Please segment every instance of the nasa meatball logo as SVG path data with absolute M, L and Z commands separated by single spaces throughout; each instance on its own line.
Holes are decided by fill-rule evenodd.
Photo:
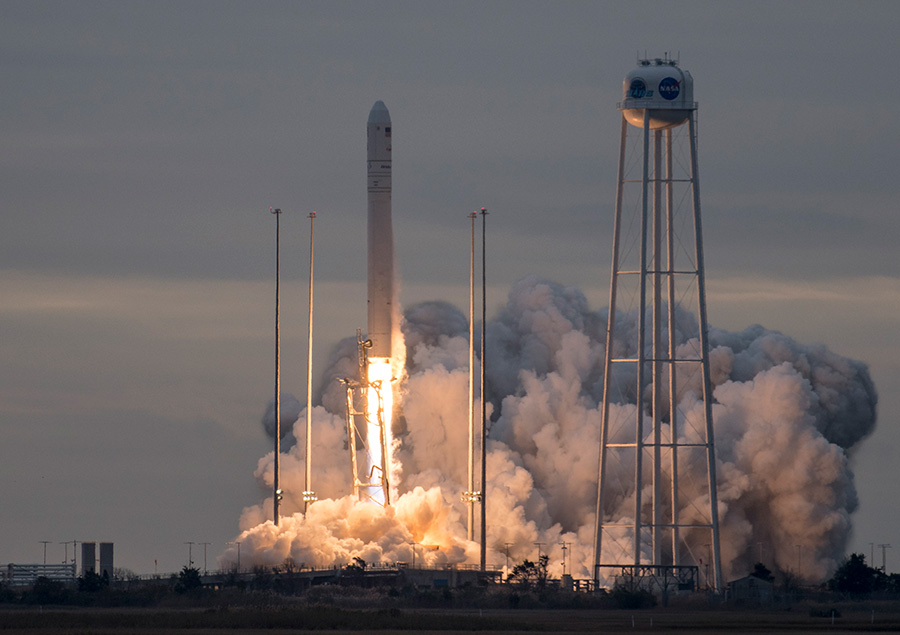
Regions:
M 646 86 L 643 80 L 639 79 L 634 79 L 631 83 L 629 89 L 630 98 L 639 99 L 646 97 Z
M 660 81 L 658 89 L 661 96 L 667 100 L 673 100 L 677 98 L 680 92 L 680 80 L 671 77 L 667 77 Z

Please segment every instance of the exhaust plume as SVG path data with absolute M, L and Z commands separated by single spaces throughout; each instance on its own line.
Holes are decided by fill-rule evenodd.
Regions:
M 791 571 L 810 583 L 830 576 L 843 557 L 858 501 L 848 461 L 853 447 L 874 430 L 877 395 L 865 364 L 834 354 L 821 345 L 805 346 L 778 332 L 753 325 L 738 334 L 712 328 L 710 335 L 722 561 L 726 580 L 746 574 L 759 559 L 759 543 L 764 543 L 763 563 L 776 570 Z M 343 414 L 344 394 L 334 378 L 349 376 L 356 364 L 355 342 L 346 339 L 335 347 L 313 415 L 314 478 L 320 499 L 302 513 L 304 425 L 295 424 L 292 437 L 301 442 L 283 450 L 281 481 L 285 493 L 280 527 L 271 524 L 271 499 L 245 509 L 240 520 L 243 563 L 278 566 L 288 555 L 297 563 L 321 568 L 345 564 L 357 556 L 369 562 L 411 562 L 413 545 L 419 545 L 415 560 L 429 564 L 479 562 L 479 544 L 466 540 L 466 510 L 459 496 L 466 488 L 468 336 L 466 317 L 449 303 L 429 302 L 407 310 L 402 329 L 406 344 L 405 376 L 397 391 L 401 416 L 393 428 L 396 497 L 391 507 L 359 502 L 347 495 L 351 490 Z M 487 401 L 491 420 L 487 451 L 488 564 L 504 564 L 508 542 L 511 563 L 536 559 L 535 542 L 545 543 L 552 575 L 561 574 L 563 542 L 568 543 L 567 568 L 576 578 L 591 578 L 606 310 L 593 312 L 579 290 L 529 276 L 513 285 L 505 307 L 487 327 Z M 610 514 L 626 519 L 633 515 L 633 477 L 622 464 L 622 488 L 606 502 Z M 682 476 L 680 517 L 686 522 L 702 508 L 703 487 L 691 491 L 689 476 Z M 696 346 L 697 321 L 680 307 L 676 312 L 677 346 Z M 625 356 L 636 347 L 637 314 L 618 314 L 622 338 L 614 343 Z M 697 564 L 707 561 L 706 537 L 684 532 L 685 554 Z M 700 386 L 684 381 L 677 399 L 685 412 L 702 407 Z M 264 491 L 271 490 L 273 455 L 261 458 L 255 475 Z M 638 395 L 620 394 L 610 409 L 635 412 Z M 234 546 L 218 558 L 221 567 L 238 561 Z

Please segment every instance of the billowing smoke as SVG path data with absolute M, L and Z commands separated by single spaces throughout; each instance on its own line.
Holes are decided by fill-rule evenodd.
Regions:
M 710 335 L 723 569 L 726 579 L 745 574 L 758 559 L 762 543 L 767 566 L 796 573 L 801 545 L 800 578 L 813 581 L 830 576 L 843 556 L 857 499 L 848 454 L 874 427 L 877 396 L 865 365 L 834 354 L 821 346 L 805 346 L 779 333 L 754 325 L 739 334 L 713 329 Z M 283 451 L 281 481 L 285 494 L 280 527 L 272 525 L 271 498 L 244 510 L 240 522 L 243 564 L 278 565 L 290 556 L 299 565 L 322 567 L 345 564 L 357 556 L 369 562 L 413 561 L 431 564 L 479 562 L 479 544 L 466 540 L 466 509 L 459 496 L 466 488 L 468 333 L 466 317 L 449 304 L 434 302 L 413 307 L 405 314 L 406 378 L 398 389 L 403 416 L 395 425 L 398 500 L 388 509 L 352 498 L 344 416 L 345 391 L 334 379 L 354 375 L 356 364 L 355 340 L 339 343 L 326 372 L 313 414 L 313 486 L 320 499 L 303 514 L 305 416 L 292 430 L 298 444 Z M 567 544 L 567 570 L 576 577 L 591 578 L 606 312 L 592 312 L 580 290 L 530 277 L 515 284 L 500 315 L 487 325 L 487 392 L 491 421 L 487 451 L 488 563 L 503 565 L 508 551 L 511 564 L 538 557 L 535 542 L 550 556 L 552 574 L 561 574 L 562 543 Z M 698 330 L 694 316 L 679 310 L 676 314 L 677 346 L 695 346 Z M 623 351 L 635 350 L 637 314 L 619 314 L 621 340 L 614 344 Z M 678 395 L 684 413 L 701 408 L 699 385 L 685 384 Z M 627 495 L 609 498 L 607 513 L 629 519 L 634 511 Z M 263 487 L 272 488 L 273 455 L 262 457 L 255 475 Z M 702 537 L 685 536 L 687 551 L 696 557 L 705 555 L 708 533 Z M 690 518 L 698 506 L 687 486 L 680 502 L 682 518 Z M 620 394 L 612 410 L 635 410 L 636 395 Z M 219 558 L 223 567 L 238 560 L 234 547 Z M 618 476 L 626 491 L 634 476 L 624 468 Z
M 281 391 L 279 407 L 280 415 L 279 422 L 276 422 L 274 397 L 268 404 L 265 412 L 262 417 L 261 422 L 266 435 L 274 439 L 276 427 L 280 427 L 280 437 L 288 446 L 294 444 L 293 427 L 302 412 L 302 406 L 293 394 Z

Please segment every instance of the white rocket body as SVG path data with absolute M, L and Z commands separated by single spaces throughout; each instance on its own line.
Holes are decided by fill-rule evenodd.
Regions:
M 368 353 L 371 358 L 391 358 L 391 351 L 394 253 L 392 225 L 391 176 L 391 122 L 389 112 L 381 100 L 375 103 L 370 112 L 367 124 L 367 181 L 368 203 L 367 235 L 368 265 L 368 338 L 373 343 Z

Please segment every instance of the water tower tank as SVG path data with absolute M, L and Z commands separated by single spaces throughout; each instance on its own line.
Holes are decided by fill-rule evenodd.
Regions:
M 675 60 L 657 58 L 653 60 L 641 60 L 637 68 L 628 73 L 623 83 L 623 100 L 619 106 L 626 120 L 634 126 L 643 127 L 645 111 L 649 111 L 649 128 L 655 130 L 676 127 L 686 122 L 696 106 L 693 100 L 693 81 L 689 72 L 678 67 Z

